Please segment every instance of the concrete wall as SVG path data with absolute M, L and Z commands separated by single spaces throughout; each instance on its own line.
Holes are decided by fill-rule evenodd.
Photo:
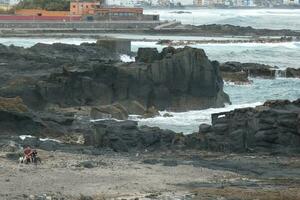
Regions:
M 103 47 L 107 49 L 109 49 L 109 51 L 121 54 L 130 54 L 131 52 L 131 42 L 130 40 L 122 39 L 99 39 L 96 44 Z
M 140 22 L 142 21 L 128 21 L 124 22 L 124 21 L 101 22 L 40 22 L 26 21 L 22 22 L 16 21 L 3 21 L 1 22 L 0 23 L 0 29 L 15 29 L 26 30 L 30 29 L 45 30 L 53 30 L 57 29 L 66 30 L 79 29 L 77 30 L 84 29 L 88 30 L 91 29 L 112 29 L 116 30 L 121 29 L 136 29 L 153 28 L 160 24 L 160 22 L 148 21 Z

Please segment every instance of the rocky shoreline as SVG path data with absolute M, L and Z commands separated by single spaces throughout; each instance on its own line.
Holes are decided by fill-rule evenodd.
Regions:
M 238 83 L 251 84 L 248 77 L 275 78 L 278 69 L 272 66 L 250 63 L 229 62 L 220 64 L 216 61 L 210 61 L 203 50 L 186 47 L 181 49 L 176 49 L 171 47 L 165 48 L 160 54 L 157 49 L 147 48 L 139 48 L 135 62 L 123 63 L 119 60 L 119 51 L 124 50 L 124 46 L 116 47 L 114 42 L 108 40 L 90 44 L 75 45 L 57 44 L 49 45 L 39 44 L 27 49 L 11 46 L 1 46 L 1 80 L 0 87 L 1 135 L 34 135 L 40 137 L 50 137 L 59 139 L 65 142 L 72 138 L 71 143 L 83 138 L 82 144 L 100 147 L 108 147 L 119 152 L 135 150 L 167 148 L 173 145 L 188 148 L 194 145 L 201 149 L 216 150 L 221 148 L 225 139 L 218 135 L 218 128 L 224 135 L 230 126 L 235 126 L 230 117 L 232 112 L 219 114 L 226 116 L 220 124 L 216 124 L 215 116 L 212 117 L 212 127 L 205 125 L 199 126 L 208 128 L 198 136 L 194 134 L 187 136 L 158 128 L 144 127 L 138 127 L 137 122 L 127 121 L 129 115 L 134 114 L 144 117 L 153 117 L 159 115 L 158 110 L 182 111 L 215 107 L 221 107 L 230 102 L 228 95 L 223 90 L 223 80 Z M 298 101 L 292 102 L 287 101 L 281 104 L 280 111 L 286 113 L 287 117 L 283 118 L 289 129 L 295 128 L 296 133 L 289 136 L 284 142 L 291 141 L 290 138 L 297 133 L 297 123 Z M 273 131 L 266 135 L 276 140 L 284 141 L 278 135 L 283 129 L 272 123 Z M 245 142 L 238 141 L 242 144 L 229 144 L 229 151 L 248 151 Z M 299 77 L 299 70 L 289 68 L 279 73 L 284 73 L 286 77 Z M 260 117 L 260 108 L 236 110 L 236 113 L 243 112 Z M 270 112 L 270 118 L 274 115 L 272 106 L 264 105 L 261 113 Z M 208 145 L 209 137 L 215 137 L 216 141 L 212 142 L 213 149 Z M 126 120 L 120 122 L 100 120 L 108 118 Z M 256 125 L 248 130 L 253 129 L 255 136 L 260 128 Z M 273 151 L 274 146 L 271 142 L 265 150 Z M 241 131 L 235 136 L 243 138 L 247 136 Z M 290 111 L 295 118 L 291 118 L 287 115 Z M 236 114 L 248 121 L 247 116 Z M 266 136 L 261 135 L 260 139 L 264 141 Z M 243 128 L 247 125 L 237 125 Z M 215 133 L 214 126 L 218 127 Z M 281 144 L 290 147 L 287 143 Z
M 120 53 L 128 50 L 126 44 L 108 40 L 90 44 L 75 45 L 59 44 L 48 45 L 40 44 L 27 48 L 0 45 L 0 172 L 6 180 L 0 183 L 0 197 L 5 199 L 160 199 L 164 198 L 193 199 L 245 199 L 244 193 L 251 194 L 247 200 L 253 195 L 260 199 L 277 199 L 278 195 L 284 198 L 297 199 L 299 186 L 300 120 L 300 99 L 293 101 L 269 101 L 255 108 L 245 108 L 212 115 L 212 124 L 199 124 L 199 131 L 189 135 L 161 129 L 156 127 L 138 126 L 137 122 L 128 120 L 129 114 L 136 114 L 142 117 L 151 117 L 159 115 L 158 110 L 182 111 L 218 107 L 223 107 L 225 103 L 230 103 L 229 97 L 223 90 L 224 81 L 249 82 L 248 76 L 275 78 L 277 68 L 261 64 L 210 61 L 203 50 L 187 47 L 179 49 L 168 47 L 159 52 L 152 48 L 139 48 L 135 62 L 125 63 L 120 61 Z M 40 149 L 43 163 L 34 170 L 29 166 L 16 164 L 21 148 L 24 144 Z M 290 68 L 283 72 L 288 77 L 299 77 L 299 70 Z M 33 188 L 21 185 L 19 177 L 25 180 L 32 179 Z M 284 193 L 276 193 L 280 187 Z M 272 188 L 267 192 L 263 191 L 267 188 Z
M 280 42 L 299 41 L 300 32 L 287 29 L 278 30 L 266 29 L 257 29 L 249 26 L 247 27 L 237 26 L 226 24 L 225 25 L 217 24 L 200 25 L 198 26 L 181 24 L 180 22 L 169 22 L 163 23 L 163 22 L 151 24 L 148 27 L 146 23 L 144 27 L 137 28 L 134 26 L 124 27 L 124 23 L 121 23 L 122 27 L 114 26 L 110 28 L 106 28 L 108 23 L 100 23 L 105 27 L 97 28 L 85 23 L 84 28 L 79 28 L 84 23 L 79 23 L 79 27 L 76 28 L 76 24 L 71 26 L 70 28 L 61 28 L 57 27 L 52 29 L 48 27 L 43 23 L 37 27 L 28 28 L 28 25 L 20 23 L 22 28 L 18 28 L 19 22 L 16 26 L 11 22 L 9 23 L 5 23 L 5 28 L 0 28 L 0 33 L 1 37 L 74 37 L 85 37 L 98 39 L 101 34 L 132 34 L 151 35 L 188 36 L 217 37 L 249 37 L 251 42 L 267 43 L 268 42 Z M 61 26 L 65 25 L 67 23 L 63 23 Z M 210 42 L 219 42 L 213 40 Z M 13 26 L 10 28 L 6 26 Z M 56 22 L 54 26 L 56 26 Z

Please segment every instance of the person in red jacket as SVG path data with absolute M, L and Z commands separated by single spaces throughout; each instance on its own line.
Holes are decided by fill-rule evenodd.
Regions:
M 24 151 L 24 157 L 27 163 L 31 161 L 31 157 L 33 152 L 31 148 L 28 146 L 24 149 L 23 153 Z

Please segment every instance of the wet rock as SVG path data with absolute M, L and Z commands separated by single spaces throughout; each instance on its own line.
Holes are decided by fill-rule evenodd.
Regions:
M 220 65 L 220 69 L 222 76 L 225 81 L 233 82 L 239 84 L 248 83 L 252 83 L 249 81 L 249 77 L 256 77 L 272 79 L 275 78 L 277 68 L 272 66 L 255 63 L 249 63 L 231 62 L 227 62 Z
M 243 71 L 239 71 L 241 72 L 221 72 L 222 76 L 224 80 L 224 81 L 228 82 L 232 82 L 238 84 L 251 83 L 249 79 L 248 78 L 248 73 Z
M 165 117 L 173 117 L 173 115 L 169 113 L 166 113 L 162 116 Z
M 286 71 L 286 77 L 291 78 L 300 78 L 300 69 L 291 68 L 287 68 Z

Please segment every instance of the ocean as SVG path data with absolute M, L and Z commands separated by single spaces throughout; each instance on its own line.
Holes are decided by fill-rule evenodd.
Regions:
M 180 21 L 184 24 L 191 24 L 195 25 L 208 24 L 228 24 L 242 26 L 251 26 L 255 28 L 283 29 L 300 30 L 300 9 L 195 9 L 173 10 L 167 10 L 165 9 L 155 10 L 150 9 L 145 11 L 146 14 L 159 14 L 161 20 L 175 20 Z M 178 11 L 182 11 L 186 13 L 179 14 Z
M 190 111 L 177 113 L 169 112 L 174 117 L 158 117 L 147 119 L 141 119 L 137 116 L 131 116 L 131 119 L 138 120 L 140 125 L 158 126 L 158 127 L 188 134 L 197 131 L 200 123 L 211 123 L 210 116 L 213 113 L 222 112 L 244 107 L 253 107 L 261 104 L 267 100 L 282 99 L 294 100 L 300 97 L 300 79 L 275 77 L 277 78 L 272 80 L 268 79 L 251 78 L 253 83 L 249 85 L 237 85 L 225 83 L 224 90 L 229 94 L 232 104 L 222 108 Z M 185 23 L 197 24 L 226 23 L 244 26 L 252 26 L 258 28 L 271 28 L 276 29 L 287 28 L 296 30 L 300 30 L 300 10 L 274 9 L 261 9 L 257 10 L 253 9 L 218 10 L 206 9 L 200 9 L 198 10 L 183 10 L 192 13 L 177 14 L 173 12 L 177 10 L 146 10 L 146 13 L 157 13 L 161 14 L 161 19 L 175 20 L 181 20 Z M 217 60 L 220 62 L 232 61 L 261 63 L 279 67 L 280 69 L 284 69 L 288 67 L 300 68 L 300 42 L 288 42 L 284 43 L 263 44 L 259 43 L 241 43 L 219 44 L 199 44 L 191 45 L 192 47 L 204 49 L 210 60 Z M 120 38 L 127 38 L 132 39 L 132 51 L 136 52 L 139 47 L 155 47 L 160 50 L 166 46 L 156 44 L 159 39 L 185 40 L 199 40 L 212 39 L 203 37 L 159 36 L 119 34 L 112 34 L 108 35 Z M 30 47 L 37 43 L 44 43 L 51 44 L 57 42 L 71 44 L 80 44 L 84 42 L 95 42 L 95 39 L 73 38 L 0 38 L 0 43 L 6 45 L 13 45 L 25 47 Z M 129 62 L 135 59 L 123 54 L 122 60 Z M 145 38 L 152 41 L 140 41 Z M 169 111 L 161 111 L 162 115 Z

